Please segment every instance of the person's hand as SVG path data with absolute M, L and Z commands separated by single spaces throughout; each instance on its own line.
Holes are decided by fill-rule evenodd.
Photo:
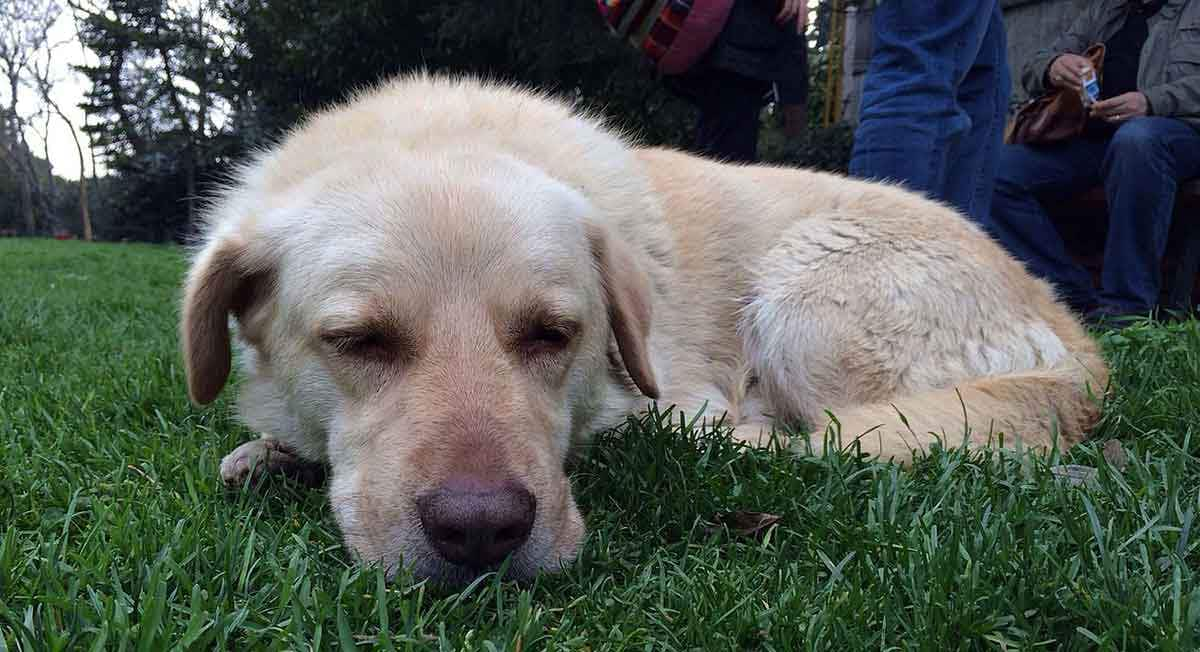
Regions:
M 808 125 L 808 106 L 805 104 L 788 104 L 782 106 L 782 111 L 784 119 L 784 132 L 787 137 L 795 139 L 798 138 L 803 138 L 807 135 Z
M 802 31 L 806 23 L 808 10 L 807 7 L 807 0 L 781 0 L 781 8 L 776 17 L 776 23 L 783 24 L 792 20 L 796 21 L 798 31 Z
M 1068 53 L 1058 56 L 1051 65 L 1048 74 L 1048 82 L 1053 87 L 1081 90 L 1084 73 L 1092 68 L 1090 61 L 1082 56 Z
M 1149 105 L 1147 98 L 1143 93 L 1135 91 L 1097 102 L 1091 106 L 1090 112 L 1092 116 L 1100 118 L 1110 123 L 1121 123 L 1133 118 L 1148 115 Z

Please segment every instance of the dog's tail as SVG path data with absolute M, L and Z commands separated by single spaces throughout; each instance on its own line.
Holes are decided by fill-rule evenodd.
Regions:
M 1063 450 L 1080 441 L 1099 419 L 1103 394 L 1107 388 L 1108 371 L 1102 357 L 1089 351 L 1053 367 L 971 379 L 956 386 L 899 397 L 889 402 L 855 406 L 830 412 L 823 425 L 812 431 L 809 440 L 817 452 L 829 441 L 845 448 L 857 440 L 863 453 L 908 464 L 917 450 L 927 450 L 936 443 L 944 447 L 968 446 L 974 448 L 999 445 L 1047 450 L 1056 445 Z

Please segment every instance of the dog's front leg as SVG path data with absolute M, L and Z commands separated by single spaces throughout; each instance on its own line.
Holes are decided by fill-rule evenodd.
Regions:
M 252 481 L 259 481 L 270 475 L 283 475 L 310 487 L 318 486 L 325 481 L 326 468 L 324 464 L 303 459 L 281 442 L 267 436 L 242 444 L 223 458 L 220 467 L 221 478 L 227 487 L 241 487 L 249 476 Z
M 738 424 L 732 430 L 730 434 L 732 439 L 757 448 L 768 448 L 774 439 L 781 446 L 785 447 L 789 445 L 790 439 L 783 429 L 770 422 L 751 421 Z
M 705 428 L 717 426 L 733 439 L 755 447 L 768 447 L 773 435 L 782 445 L 788 442 L 783 429 L 775 429 L 773 421 L 762 413 L 760 401 L 753 399 L 743 400 L 739 404 L 730 398 L 730 393 L 713 382 L 675 392 L 673 396 L 659 400 L 659 405 L 670 405 L 689 421 L 695 419 Z

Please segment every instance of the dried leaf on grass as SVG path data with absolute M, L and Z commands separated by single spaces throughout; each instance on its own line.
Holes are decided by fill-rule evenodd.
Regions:
M 1119 440 L 1114 439 L 1106 442 L 1103 448 L 1103 455 L 1108 464 L 1119 471 L 1124 471 L 1129 462 L 1128 456 Z
M 1064 481 L 1073 486 L 1094 483 L 1098 475 L 1098 469 L 1088 466 L 1071 464 L 1055 466 L 1050 469 L 1052 474 L 1060 481 Z
M 1073 486 L 1084 485 L 1084 484 L 1093 486 L 1097 479 L 1099 472 L 1098 468 L 1084 465 L 1060 465 L 1050 468 L 1051 472 L 1057 479 Z M 1103 445 L 1102 453 L 1105 460 L 1111 467 L 1119 472 L 1124 470 L 1128 464 L 1128 456 L 1120 442 L 1116 440 L 1109 440 Z
M 714 522 L 706 527 L 705 531 L 710 534 L 721 531 L 723 527 L 738 536 L 753 537 L 761 537 L 773 525 L 781 520 L 780 516 L 768 513 L 744 511 L 734 511 L 715 515 Z

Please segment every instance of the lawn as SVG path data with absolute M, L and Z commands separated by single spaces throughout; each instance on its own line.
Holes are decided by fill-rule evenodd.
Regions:
M 176 341 L 177 299 L 184 261 L 177 247 L 0 239 L 0 650 L 330 649 L 561 650 L 959 650 L 1193 650 L 1200 646 L 1200 537 L 1193 526 L 1200 494 L 1200 323 L 1140 324 L 1102 336 L 1115 369 L 1114 392 L 1095 440 L 1060 455 L 993 458 L 959 452 L 935 452 L 908 471 L 843 455 L 814 460 L 740 449 L 711 434 L 680 426 L 678 416 L 647 416 L 599 439 L 571 472 L 591 532 L 578 565 L 525 587 L 486 578 L 453 595 L 404 577 L 386 584 L 377 572 L 352 565 L 321 493 L 277 480 L 256 493 L 226 492 L 217 480 L 220 457 L 253 434 L 235 424 L 228 397 L 203 410 L 189 405 Z M 710 525 L 720 514 L 739 511 L 775 513 L 780 521 L 756 536 Z M 1076 487 L 1056 480 L 1049 467 L 1067 462 L 1098 467 L 1096 482 Z M 1122 471 L 1103 460 L 1102 442 L 1120 439 L 1131 459 Z

